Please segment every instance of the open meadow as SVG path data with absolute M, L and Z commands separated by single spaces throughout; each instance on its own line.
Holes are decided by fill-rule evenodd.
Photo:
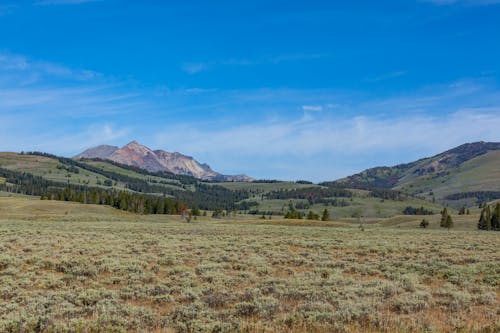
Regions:
M 332 222 L 309 221 L 199 218 L 188 223 L 175 216 L 134 215 L 108 207 L 0 196 L 0 332 L 124 332 L 128 331 L 159 332 L 441 332 L 498 332 L 500 328 L 500 235 L 496 232 L 480 232 L 475 230 L 477 215 L 457 218 L 457 228 L 450 231 L 437 229 L 437 217 L 431 218 L 431 229 L 419 229 L 417 217 L 396 217 L 391 219 L 367 220 L 362 231 L 355 220 Z

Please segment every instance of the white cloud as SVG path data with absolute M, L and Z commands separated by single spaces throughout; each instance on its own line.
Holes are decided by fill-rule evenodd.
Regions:
M 125 127 L 121 128 L 108 124 L 91 124 L 74 131 L 67 131 L 67 128 L 61 127 L 54 127 L 46 131 L 31 131 L 20 128 L 14 134 L 11 128 L 8 128 L 7 124 L 12 125 L 19 118 L 0 115 L 0 151 L 40 151 L 53 153 L 70 156 L 74 155 L 90 147 L 96 146 L 105 143 L 111 143 L 126 140 L 131 133 L 130 129 Z
M 407 74 L 407 71 L 393 71 L 395 72 L 386 73 L 375 77 L 367 78 L 364 80 L 367 82 L 375 82 L 384 81 L 399 77 L 403 76 Z
M 307 111 L 321 111 L 323 110 L 323 106 L 319 105 L 303 105 L 302 108 L 302 110 Z
M 190 74 L 194 74 L 207 70 L 209 67 L 209 65 L 202 63 L 185 63 L 182 65 L 182 69 L 186 72 Z
M 41 61 L 37 61 L 21 55 L 6 53 L 0 53 L 0 73 L 5 74 L 11 73 L 35 75 L 38 78 L 45 76 L 64 78 L 82 81 L 99 78 L 103 75 L 100 73 L 86 69 L 77 69 L 50 62 Z
M 167 144 L 194 154 L 209 152 L 229 156 L 233 153 L 270 156 L 281 155 L 309 156 L 317 154 L 343 154 L 352 155 L 374 151 L 384 152 L 394 150 L 411 148 L 416 146 L 434 151 L 461 144 L 467 141 L 482 140 L 499 140 L 498 128 L 500 127 L 500 108 L 492 109 L 473 109 L 461 110 L 446 116 L 415 116 L 392 118 L 393 117 L 358 116 L 345 119 L 321 117 L 288 121 L 278 121 L 271 123 L 257 123 L 213 130 L 209 126 L 179 125 L 167 128 L 157 135 L 157 141 L 159 145 Z
M 219 66 L 253 66 L 269 64 L 275 65 L 287 62 L 294 62 L 298 61 L 319 59 L 328 56 L 325 54 L 282 54 L 284 55 L 268 56 L 252 59 L 245 59 L 231 58 L 218 61 L 203 62 L 186 62 L 181 65 L 182 70 L 190 74 L 195 74 L 202 71 L 205 71 L 211 68 Z

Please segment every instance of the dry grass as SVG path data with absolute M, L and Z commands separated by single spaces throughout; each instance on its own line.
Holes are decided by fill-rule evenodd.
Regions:
M 413 332 L 434 331 L 495 332 L 499 330 L 500 280 L 499 233 L 460 231 L 422 230 L 415 228 L 391 228 L 369 224 L 364 232 L 343 223 L 317 225 L 290 221 L 240 221 L 236 223 L 206 219 L 187 224 L 175 217 L 136 216 L 102 207 L 55 202 L 43 202 L 0 197 L 0 331 L 87 332 L 129 331 L 180 332 Z

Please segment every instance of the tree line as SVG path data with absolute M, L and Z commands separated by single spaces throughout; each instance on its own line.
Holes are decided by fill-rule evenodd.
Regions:
M 500 199 L 500 191 L 475 191 L 473 192 L 464 192 L 456 193 L 449 195 L 444 198 L 447 200 L 459 200 L 464 199 L 475 198 L 477 203 L 481 203 L 491 201 L 498 199 Z
M 434 213 L 433 211 L 429 210 L 428 210 L 422 206 L 420 208 L 416 208 L 411 206 L 407 206 L 403 211 L 403 214 L 406 215 L 433 215 Z
M 352 197 L 352 192 L 346 189 L 334 188 L 310 187 L 311 188 L 289 189 L 283 189 L 270 192 L 264 195 L 266 199 L 303 199 L 308 200 L 311 205 L 325 198 L 340 197 Z
M 81 185 L 67 184 L 46 180 L 39 176 L 0 168 L 0 177 L 5 178 L 6 181 L 0 184 L 0 190 L 8 192 L 35 196 L 39 196 L 43 200 L 54 200 L 78 202 L 85 204 L 90 204 L 107 205 L 119 209 L 135 213 L 146 214 L 179 214 L 188 209 L 187 205 L 181 201 L 163 196 L 146 195 L 123 190 L 122 191 L 95 187 L 90 187 Z

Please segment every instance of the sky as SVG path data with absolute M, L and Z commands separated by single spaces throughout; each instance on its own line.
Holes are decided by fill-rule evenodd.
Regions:
M 467 142 L 500 140 L 500 0 L 292 1 L 240 1 L 0 0 L 0 151 L 42 151 L 65 156 L 73 156 L 85 149 L 101 144 L 122 145 L 135 140 L 154 149 L 183 152 L 225 174 L 246 174 L 261 179 L 326 181 L 343 177 L 370 167 L 397 164 L 436 154 Z

